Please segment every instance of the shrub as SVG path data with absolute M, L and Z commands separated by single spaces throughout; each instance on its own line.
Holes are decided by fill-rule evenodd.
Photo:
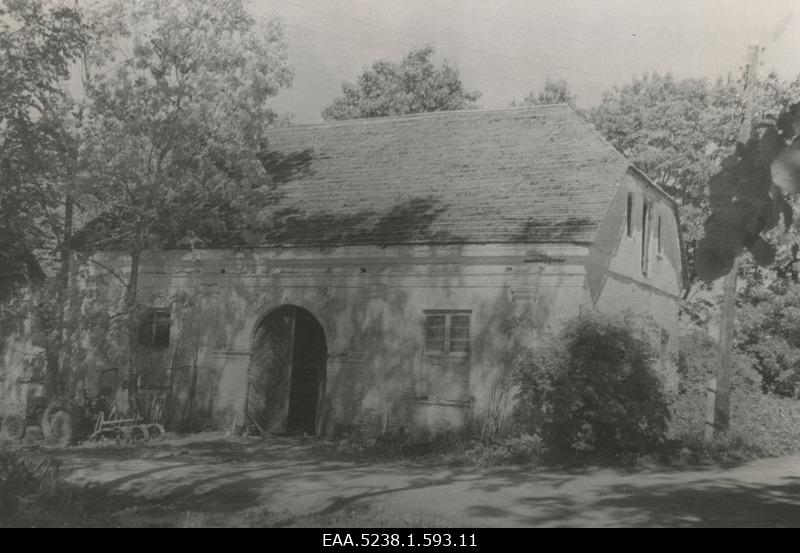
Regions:
M 680 335 L 678 341 L 678 387 L 671 403 L 670 434 L 674 436 L 694 434 L 703 435 L 705 421 L 707 388 L 709 380 L 716 377 L 719 363 L 719 351 L 716 341 L 704 333 L 696 330 L 687 330 Z M 743 355 L 734 352 L 731 379 L 731 388 L 732 398 L 747 395 L 760 395 L 761 387 L 761 377 L 752 367 L 749 359 Z M 735 401 L 731 405 L 735 409 Z
M 680 336 L 678 369 L 680 381 L 677 394 L 671 404 L 670 435 L 687 446 L 693 453 L 702 452 L 707 459 L 724 460 L 723 452 L 727 447 L 729 457 L 775 456 L 796 454 L 800 453 L 800 401 L 763 392 L 761 376 L 753 359 L 745 354 L 734 354 L 733 372 L 731 378 L 731 411 L 730 430 L 726 436 L 715 439 L 713 444 L 700 447 L 705 426 L 706 390 L 708 380 L 715 376 L 718 364 L 718 350 L 715 340 L 700 332 L 690 331 Z
M 485 467 L 535 464 L 540 460 L 542 452 L 542 443 L 539 437 L 523 433 L 517 436 L 507 437 L 486 443 L 477 441 L 464 452 L 464 456 L 472 463 Z
M 350 456 L 369 461 L 405 460 L 447 454 L 463 449 L 465 443 L 470 441 L 468 435 L 463 431 L 444 432 L 429 436 L 410 431 L 403 427 L 395 428 L 377 436 L 361 426 L 356 425 L 342 431 L 336 438 L 335 447 L 338 452 Z
M 686 330 L 679 336 L 678 345 L 678 361 L 677 365 L 679 380 L 679 393 L 687 393 L 699 390 L 705 391 L 709 379 L 716 377 L 719 361 L 719 350 L 716 340 L 699 330 Z M 762 390 L 762 380 L 760 374 L 753 368 L 753 359 L 743 354 L 733 352 L 733 369 L 731 377 L 731 388 L 737 390 L 744 390 L 756 392 Z
M 530 435 L 540 435 L 549 454 L 559 460 L 619 460 L 656 451 L 665 439 L 669 417 L 668 403 L 659 377 L 653 369 L 651 350 L 647 339 L 628 317 L 612 317 L 593 312 L 585 312 L 568 323 L 561 334 L 529 353 L 525 361 L 515 368 L 515 380 L 519 387 L 514 418 Z
M 766 452 L 746 436 L 737 432 L 729 432 L 722 435 L 715 436 L 710 440 L 706 440 L 702 433 L 687 433 L 678 435 L 673 439 L 669 439 L 660 456 L 660 461 L 672 464 L 725 463 L 733 463 L 765 456 Z
M 21 503 L 26 503 L 51 498 L 57 493 L 60 481 L 59 473 L 60 461 L 37 454 L 26 454 L 16 451 L 0 451 L 0 518 L 9 517 L 15 514 Z

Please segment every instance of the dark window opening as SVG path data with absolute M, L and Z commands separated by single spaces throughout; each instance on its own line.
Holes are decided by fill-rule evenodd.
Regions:
M 657 230 L 657 247 L 658 253 L 662 253 L 662 220 L 661 216 L 658 217 Z
M 141 317 L 139 328 L 139 345 L 146 347 L 165 348 L 169 346 L 170 340 L 171 315 L 169 309 L 149 309 Z
M 633 194 L 628 192 L 627 199 L 626 226 L 627 232 L 627 236 L 632 238 L 633 234 L 632 222 L 633 200 Z
M 642 241 L 641 260 L 642 274 L 646 276 L 648 272 L 649 253 L 650 243 L 650 237 L 651 231 L 650 227 L 651 213 L 651 207 L 646 201 L 643 203 L 642 216 Z
M 470 351 L 470 312 L 434 313 L 427 312 L 425 318 L 425 352 L 432 354 L 463 354 Z

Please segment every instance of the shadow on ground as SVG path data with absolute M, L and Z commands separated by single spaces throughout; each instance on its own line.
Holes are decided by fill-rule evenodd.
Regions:
M 490 470 L 397 464 L 361 464 L 344 461 L 331 454 L 331 448 L 320 441 L 283 438 L 265 440 L 207 437 L 116 450 L 78 449 L 63 452 L 65 475 L 72 484 L 88 490 L 89 509 L 102 505 L 105 510 L 152 510 L 148 525 L 154 525 L 165 512 L 218 517 L 268 508 L 274 514 L 269 525 L 288 525 L 299 514 L 325 518 L 344 513 L 374 509 L 401 515 L 412 513 L 451 524 L 489 526 L 800 526 L 800 464 L 797 459 L 759 461 L 736 467 L 706 467 L 680 471 L 651 469 L 636 472 L 595 468 L 569 470 L 517 469 Z

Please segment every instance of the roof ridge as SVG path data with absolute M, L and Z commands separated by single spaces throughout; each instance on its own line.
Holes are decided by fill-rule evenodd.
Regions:
M 530 106 L 485 109 L 481 108 L 476 108 L 453 110 L 442 110 L 399 115 L 369 117 L 340 120 L 325 121 L 314 123 L 307 123 L 296 125 L 290 125 L 271 128 L 266 132 L 271 133 L 295 129 L 316 127 L 321 128 L 361 124 L 370 124 L 401 120 L 410 120 L 437 117 L 459 117 L 491 113 L 518 112 L 537 111 L 548 109 L 565 107 L 576 113 L 579 113 L 577 109 L 565 103 L 555 103 Z
M 645 171 L 635 164 L 631 159 L 618 149 L 603 135 L 592 121 L 588 117 L 585 112 L 574 109 L 575 114 L 579 117 L 594 135 L 603 143 L 616 153 L 627 165 L 626 172 L 631 169 L 638 174 L 651 186 L 665 197 L 671 202 L 677 206 L 677 203 L 675 199 L 659 185 L 650 178 Z

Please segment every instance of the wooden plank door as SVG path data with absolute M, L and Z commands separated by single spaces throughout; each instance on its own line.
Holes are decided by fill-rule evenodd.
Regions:
M 292 372 L 292 362 L 295 321 L 295 308 L 284 306 L 266 317 L 257 330 L 254 342 L 247 401 L 249 418 L 256 422 L 264 433 L 284 433 L 288 417 Z

